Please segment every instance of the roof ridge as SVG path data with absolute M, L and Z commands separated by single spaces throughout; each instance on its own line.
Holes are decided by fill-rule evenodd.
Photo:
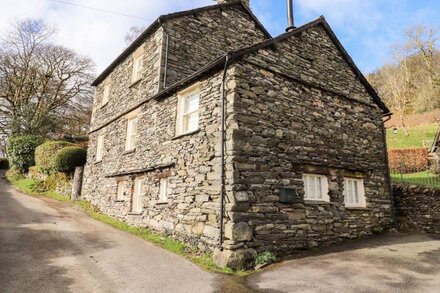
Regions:
M 121 62 L 136 48 L 140 45 L 144 39 L 148 35 L 165 21 L 175 18 L 197 13 L 213 9 L 238 5 L 244 9 L 255 22 L 256 22 L 267 38 L 273 38 L 267 30 L 249 8 L 240 0 L 235 0 L 235 1 L 201 7 L 167 14 L 161 15 L 153 22 L 121 53 L 114 60 L 108 67 L 104 69 L 92 83 L 91 86 L 96 86 L 106 78 L 117 65 Z

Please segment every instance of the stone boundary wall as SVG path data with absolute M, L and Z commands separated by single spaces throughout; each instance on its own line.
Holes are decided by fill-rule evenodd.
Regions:
M 61 181 L 57 180 L 56 183 L 56 187 L 54 191 L 59 194 L 68 198 L 71 198 L 72 194 L 72 188 L 73 182 L 74 180 L 73 175 L 68 176 L 69 180 L 67 182 L 65 181 Z M 42 181 L 44 181 L 50 176 L 48 175 L 43 173 L 37 172 L 33 171 L 35 172 L 29 172 L 26 176 L 30 179 L 34 179 Z
M 396 218 L 400 231 L 419 231 L 434 234 L 440 234 L 440 189 L 436 189 L 424 186 L 404 184 L 393 184 L 393 193 L 395 205 Z

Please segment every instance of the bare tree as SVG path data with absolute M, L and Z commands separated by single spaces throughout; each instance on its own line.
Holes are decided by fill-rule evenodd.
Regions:
M 134 26 L 129 29 L 129 32 L 127 32 L 124 38 L 125 41 L 127 46 L 128 46 L 135 40 L 139 37 L 146 28 L 143 26 Z
M 9 134 L 25 134 L 56 135 L 66 126 L 66 113 L 79 113 L 88 111 L 92 103 L 92 89 L 90 85 L 93 75 L 94 65 L 90 59 L 79 55 L 67 48 L 53 44 L 51 39 L 56 31 L 40 20 L 25 20 L 14 24 L 9 32 L 2 40 L 0 50 L 0 133 Z

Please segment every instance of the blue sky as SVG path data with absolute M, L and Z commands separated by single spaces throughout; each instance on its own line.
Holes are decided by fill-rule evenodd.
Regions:
M 65 2 L 93 7 L 142 17 L 144 20 L 101 12 L 96 10 L 77 7 L 54 0 L 0 0 L 0 35 L 6 30 L 9 22 L 14 19 L 33 18 L 41 18 L 59 29 L 55 41 L 91 57 L 96 63 L 98 72 L 102 71 L 126 47 L 124 36 L 131 26 L 148 25 L 161 14 L 184 10 L 214 4 L 214 0 L 61 0 Z M 295 16 L 297 27 L 324 15 L 338 37 L 361 70 L 365 73 L 369 73 L 391 58 L 390 48 L 393 43 L 402 41 L 405 29 L 413 24 L 428 24 L 440 27 L 440 1 L 436 0 L 294 0 Z M 283 33 L 286 26 L 286 0 L 250 0 L 252 9 L 273 36 Z
M 320 15 L 324 15 L 332 28 L 344 46 L 361 70 L 365 73 L 369 73 L 383 64 L 390 61 L 391 53 L 391 47 L 394 43 L 403 41 L 405 29 L 411 25 L 420 24 L 426 24 L 440 27 L 440 1 L 436 0 L 317 0 L 294 0 L 295 17 L 297 26 L 304 24 L 319 17 Z M 255 14 L 260 18 L 271 34 L 278 35 L 284 30 L 286 22 L 285 12 L 286 0 L 251 0 Z

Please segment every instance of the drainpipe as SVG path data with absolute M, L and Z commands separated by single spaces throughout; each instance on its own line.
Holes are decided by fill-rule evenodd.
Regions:
M 391 119 L 391 117 L 392 113 L 388 113 L 383 116 L 383 117 L 387 117 L 383 120 L 383 123 L 382 134 L 385 148 L 384 157 L 387 166 L 386 171 L 386 178 L 391 198 L 391 211 L 394 223 L 394 227 L 397 231 L 399 229 L 396 217 L 395 208 L 395 203 L 391 181 L 389 169 L 389 161 L 388 154 L 387 150 L 388 150 L 386 138 L 386 130 L 385 123 Z
M 164 90 L 166 88 L 167 76 L 167 70 L 169 54 L 169 34 L 166 30 L 164 26 L 163 26 L 160 18 L 159 17 L 158 22 L 159 26 L 161 26 L 164 32 L 165 38 L 165 54 L 164 67 L 163 86 Z
M 225 58 L 225 62 L 222 80 L 221 93 L 221 180 L 220 203 L 220 226 L 219 249 L 223 250 L 222 243 L 223 245 L 224 223 L 225 197 L 225 152 L 226 132 L 225 134 L 226 129 L 225 125 L 226 121 L 225 112 L 226 105 L 225 100 L 226 91 L 225 90 L 226 76 L 230 58 L 228 53 Z
M 166 50 L 165 54 L 164 71 L 164 75 L 163 86 L 164 90 L 166 88 L 167 76 L 167 67 L 168 63 L 169 47 L 169 33 L 167 32 L 166 31 L 164 27 L 164 31 L 166 39 Z

